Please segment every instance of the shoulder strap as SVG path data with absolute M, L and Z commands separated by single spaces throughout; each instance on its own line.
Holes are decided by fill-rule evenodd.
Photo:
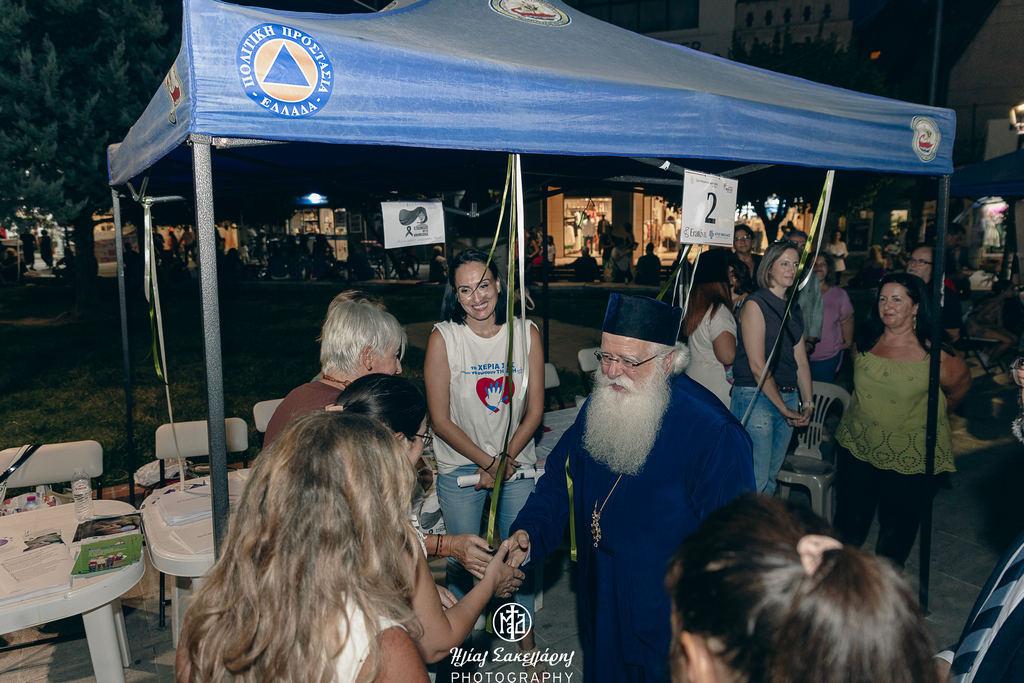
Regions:
M 28 461 L 35 452 L 40 448 L 42 444 L 36 444 L 34 445 L 27 445 L 21 455 L 15 459 L 13 463 L 0 473 L 0 486 L 4 486 L 12 474 L 19 469 L 24 463 Z

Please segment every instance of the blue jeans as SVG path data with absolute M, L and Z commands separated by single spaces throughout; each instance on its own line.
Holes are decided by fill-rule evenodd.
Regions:
M 783 464 L 794 429 L 771 402 L 763 393 L 758 393 L 754 387 L 733 386 L 730 412 L 741 421 L 756 393 L 757 397 L 745 427 L 752 440 L 753 450 L 753 464 L 757 491 L 771 495 L 775 492 L 777 475 Z M 799 393 L 794 391 L 787 394 L 781 394 L 786 406 L 792 410 L 797 410 L 799 402 Z
M 478 534 L 486 540 L 486 524 L 481 522 L 485 503 L 491 492 L 486 489 L 476 490 L 472 487 L 460 488 L 457 483 L 457 477 L 476 473 L 477 465 L 466 465 L 446 474 L 439 474 L 437 480 L 438 498 L 443 513 L 447 534 Z M 509 529 L 534 489 L 534 479 L 522 479 L 517 481 L 502 483 L 497 520 L 501 538 L 494 541 L 494 547 L 509 536 Z M 472 589 L 474 577 L 454 558 L 448 557 L 447 562 L 447 587 L 459 600 Z M 514 593 L 514 600 L 528 610 L 532 617 L 534 604 L 533 587 L 531 572 L 527 572 L 527 577 L 518 593 Z
M 812 381 L 819 382 L 834 383 L 834 379 L 840 365 L 842 358 L 843 352 L 842 350 L 837 354 L 830 358 L 822 360 L 809 360 L 810 369 Z

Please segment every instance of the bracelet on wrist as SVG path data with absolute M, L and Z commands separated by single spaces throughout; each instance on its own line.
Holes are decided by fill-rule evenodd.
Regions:
M 486 472 L 489 472 L 491 468 L 495 465 L 496 461 L 496 456 L 492 456 L 492 461 L 485 469 Z

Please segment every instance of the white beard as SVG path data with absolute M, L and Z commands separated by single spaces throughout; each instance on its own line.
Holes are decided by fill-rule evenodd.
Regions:
M 671 395 L 671 387 L 666 376 L 655 373 L 643 386 L 624 375 L 611 380 L 599 370 L 595 374 L 595 388 L 591 397 L 583 437 L 583 445 L 595 460 L 605 465 L 614 472 L 631 476 L 640 473 L 657 438 Z M 612 386 L 617 385 L 629 390 L 624 394 Z

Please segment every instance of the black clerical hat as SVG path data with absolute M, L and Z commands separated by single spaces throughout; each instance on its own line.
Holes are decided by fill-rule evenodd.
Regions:
M 682 309 L 647 297 L 610 294 L 602 331 L 608 333 L 647 341 L 673 347 L 677 340 L 682 313 Z

